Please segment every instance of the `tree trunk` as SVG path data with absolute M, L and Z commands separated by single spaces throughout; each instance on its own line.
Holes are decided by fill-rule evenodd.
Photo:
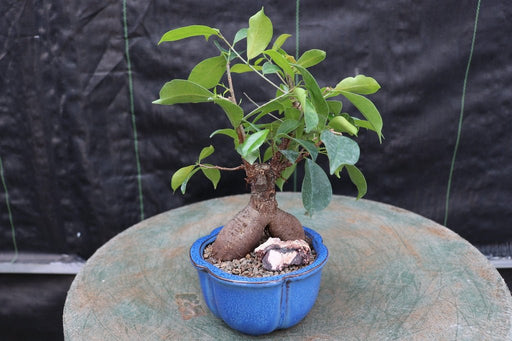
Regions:
M 278 175 L 274 169 L 268 164 L 246 164 L 247 181 L 251 187 L 251 196 L 248 205 L 234 216 L 224 227 L 218 235 L 216 240 L 213 245 L 213 256 L 219 260 L 230 260 L 242 258 L 253 250 L 264 235 L 265 229 L 268 225 L 271 236 L 279 238 L 283 240 L 290 240 L 305 239 L 304 231 L 300 222 L 292 215 L 279 209 L 276 198 L 275 183 Z

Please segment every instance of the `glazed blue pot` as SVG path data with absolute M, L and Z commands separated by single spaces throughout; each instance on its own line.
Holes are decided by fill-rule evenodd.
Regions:
M 310 237 L 317 256 L 313 263 L 296 271 L 281 275 L 258 278 L 250 278 L 226 273 L 203 259 L 203 252 L 205 247 L 214 241 L 222 226 L 212 231 L 210 235 L 198 239 L 192 246 L 190 250 L 190 256 L 193 264 L 198 271 L 199 279 L 204 298 L 212 313 L 223 320 L 232 328 L 246 334 L 257 335 L 269 333 L 277 329 L 282 329 L 290 327 L 298 323 L 308 314 L 316 299 L 320 285 L 322 268 L 326 263 L 328 256 L 328 251 L 319 234 L 308 228 L 304 227 L 306 235 Z

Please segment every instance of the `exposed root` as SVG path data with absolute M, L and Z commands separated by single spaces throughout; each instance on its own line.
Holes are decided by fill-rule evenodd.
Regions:
M 221 260 L 230 260 L 244 257 L 248 253 L 252 251 L 264 234 L 264 230 L 268 220 L 250 205 L 248 205 L 233 217 L 222 229 L 219 233 L 213 245 L 212 253 L 214 258 Z
M 256 247 L 263 236 L 266 227 L 268 226 L 270 235 L 285 240 L 305 240 L 305 235 L 301 223 L 292 215 L 279 209 L 275 196 L 275 186 L 276 174 L 280 174 L 279 168 L 277 172 L 268 164 L 244 165 L 247 176 L 246 180 L 251 186 L 251 196 L 249 204 L 232 218 L 221 230 L 212 246 L 212 256 L 218 260 L 230 260 L 242 258 Z
M 279 238 L 282 240 L 294 240 L 305 239 L 305 234 L 302 225 L 298 219 L 293 215 L 282 210 L 278 208 L 272 218 L 269 224 L 269 231 L 271 236 Z

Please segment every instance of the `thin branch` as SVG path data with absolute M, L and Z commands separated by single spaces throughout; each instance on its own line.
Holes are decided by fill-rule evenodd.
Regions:
M 244 92 L 245 93 L 243 93 L 250 102 L 257 107 L 258 107 L 258 104 L 248 96 L 248 94 Z
M 253 67 L 249 62 L 244 59 L 224 37 L 224 36 L 219 34 L 219 37 L 224 41 L 231 51 L 233 51 L 235 54 L 242 62 L 248 66 L 257 74 L 267 82 L 277 89 L 281 90 L 280 89 L 280 87 L 274 83 L 269 79 Z
M 230 167 L 232 168 L 212 165 L 207 165 L 199 163 L 198 166 L 202 168 L 211 169 L 216 169 L 226 171 L 235 171 L 245 169 L 245 167 L 244 165 L 240 165 L 236 167 Z
M 237 104 L 235 93 L 233 85 L 231 73 L 230 68 L 230 64 L 229 57 L 228 55 L 228 59 L 226 63 L 226 71 L 229 88 L 230 93 L 231 97 L 231 101 L 235 104 Z
M 277 101 L 285 97 L 290 95 L 290 94 L 293 89 L 279 96 L 268 101 L 260 106 L 259 106 L 253 110 L 244 117 L 246 120 L 255 114 L 256 114 L 259 109 L 268 104 L 272 102 Z

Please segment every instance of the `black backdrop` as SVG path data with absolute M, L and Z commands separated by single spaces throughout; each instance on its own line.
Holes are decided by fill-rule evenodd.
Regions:
M 227 166 L 236 164 L 236 154 L 230 150 L 230 142 L 221 136 L 208 139 L 210 132 L 228 123 L 221 112 L 211 105 L 156 106 L 151 104 L 164 82 L 172 78 L 186 78 L 193 64 L 215 54 L 215 49 L 199 38 L 156 46 L 162 34 L 172 28 L 195 23 L 218 27 L 229 38 L 262 6 L 274 23 L 276 33 L 295 33 L 298 3 L 300 51 L 317 48 L 327 51 L 327 61 L 311 69 L 323 86 L 335 83 L 340 78 L 361 73 L 375 77 L 383 88 L 373 99 L 383 115 L 385 141 L 381 145 L 372 133 L 359 136 L 362 153 L 360 164 L 370 186 L 366 198 L 400 206 L 443 223 L 447 185 L 461 109 L 462 93 L 475 22 L 477 0 L 467 1 L 329 1 L 325 0 L 279 1 L 203 1 L 68 1 L 2 0 L 0 7 L 0 156 L 4 168 L 0 191 L 0 252 L 13 251 L 12 228 L 20 251 L 74 253 L 86 258 L 111 237 L 144 218 L 185 204 L 220 196 L 246 192 L 242 173 L 224 174 L 218 190 L 213 191 L 209 182 L 199 176 L 190 181 L 187 195 L 171 194 L 170 178 L 173 171 L 194 161 L 202 147 L 213 143 L 218 151 L 212 160 Z M 482 0 L 472 61 L 468 73 L 461 139 L 454 170 L 447 226 L 477 245 L 512 242 L 512 182 L 508 179 L 512 171 L 511 99 L 512 95 L 512 3 Z M 264 98 L 265 93 L 261 82 L 235 79 L 240 89 Z M 336 194 L 355 195 L 352 185 L 333 180 Z M 284 45 L 290 51 L 295 51 L 295 38 Z M 122 13 L 126 5 L 126 22 Z

